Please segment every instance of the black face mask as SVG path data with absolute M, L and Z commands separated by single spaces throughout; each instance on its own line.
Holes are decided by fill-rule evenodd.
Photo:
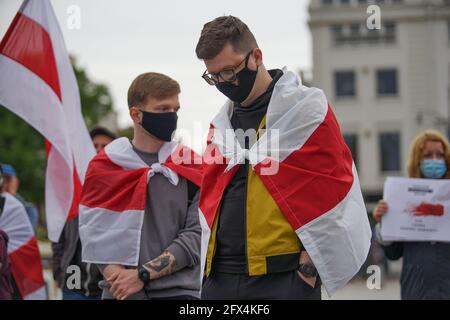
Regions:
M 220 91 L 231 100 L 235 102 L 240 103 L 244 101 L 249 95 L 254 85 L 256 78 L 258 70 L 254 71 L 249 69 L 247 66 L 248 58 L 245 63 L 245 67 L 239 72 L 236 75 L 237 82 L 237 86 L 230 82 L 221 82 L 216 85 L 217 89 Z
M 178 117 L 176 112 L 169 112 L 161 113 L 147 112 L 140 110 L 143 114 L 141 125 L 148 133 L 157 138 L 163 141 L 167 141 L 168 142 L 172 140 L 172 135 L 177 127 L 177 123 Z

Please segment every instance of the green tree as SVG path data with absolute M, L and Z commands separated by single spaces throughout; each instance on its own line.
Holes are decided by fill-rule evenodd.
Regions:
M 88 129 L 92 129 L 103 117 L 113 110 L 112 98 L 107 87 L 103 84 L 93 82 L 88 76 L 85 70 L 78 66 L 75 59 L 71 58 L 78 84 L 80 92 L 80 97 L 83 116 Z
M 121 129 L 117 133 L 119 137 L 126 137 L 130 140 L 132 140 L 134 135 L 134 128 L 133 126 L 129 126 L 129 127 Z
M 0 105 L 0 163 L 7 163 L 11 164 L 15 167 L 20 183 L 19 192 L 26 200 L 35 203 L 40 209 L 40 223 L 44 221 L 43 207 L 45 194 L 45 189 L 44 185 L 45 177 L 46 159 L 44 138 L 33 128 L 20 118 L 4 107 Z M 113 109 L 112 99 L 108 89 L 104 84 L 97 83 L 91 80 L 85 70 L 77 65 L 75 59 L 71 59 L 79 88 L 83 116 L 89 130 L 94 126 Z M 41 238 L 44 231 L 40 230 Z

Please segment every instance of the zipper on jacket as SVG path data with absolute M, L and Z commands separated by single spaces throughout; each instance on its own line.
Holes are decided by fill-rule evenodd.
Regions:
M 245 246 L 245 255 L 246 267 L 245 265 L 247 275 L 249 275 L 249 269 L 248 252 L 248 248 L 247 237 L 248 233 L 247 226 L 247 205 L 248 187 L 249 171 L 248 173 L 249 167 L 249 160 L 245 158 L 245 187 L 244 208 L 244 228 L 245 232 L 244 236 Z M 246 150 L 247 148 L 248 151 L 249 147 L 248 137 L 244 137 L 246 139 L 244 143 Z

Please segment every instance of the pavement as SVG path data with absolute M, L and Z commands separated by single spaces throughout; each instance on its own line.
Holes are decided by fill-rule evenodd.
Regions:
M 380 289 L 369 289 L 367 285 L 366 280 L 362 279 L 354 280 L 350 282 L 347 286 L 342 289 L 338 291 L 330 298 L 327 295 L 325 291 L 322 286 L 322 296 L 323 300 L 400 300 L 400 284 L 398 278 L 391 278 L 381 283 Z

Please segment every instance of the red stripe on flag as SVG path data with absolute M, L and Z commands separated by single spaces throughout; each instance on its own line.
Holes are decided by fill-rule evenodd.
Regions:
M 24 297 L 30 294 L 44 286 L 44 281 L 42 271 L 42 265 L 36 238 L 33 236 L 28 242 L 14 251 L 10 255 L 12 273 L 16 284 L 22 297 Z
M 81 198 L 82 190 L 82 185 L 77 172 L 76 167 L 74 162 L 73 177 L 73 185 L 74 183 L 73 196 L 72 201 L 67 220 L 70 220 L 78 216 L 79 210 L 79 203 Z
M 203 177 L 200 191 L 199 206 L 209 227 L 212 228 L 214 221 L 219 209 L 223 193 L 238 170 L 240 165 L 239 164 L 230 169 L 229 171 L 225 172 L 230 160 L 225 158 L 216 145 L 212 144 L 212 140 L 214 133 L 214 127 L 212 124 L 208 133 L 207 142 L 207 147 L 204 152 L 203 157 Z
M 200 187 L 202 179 L 202 158 L 191 149 L 183 145 L 179 145 L 172 153 L 164 163 L 164 165 L 183 177 Z
M 219 209 L 223 194 L 225 190 L 238 170 L 240 165 L 235 166 L 225 173 L 224 171 L 228 164 L 219 165 L 221 164 L 217 164 L 215 165 L 208 165 L 204 167 L 204 176 L 200 191 L 199 206 L 204 215 L 206 221 L 209 227 L 212 228 L 214 221 Z
M 61 102 L 61 93 L 57 69 L 52 43 L 49 35 L 45 29 L 38 23 L 19 12 L 16 15 L 12 23 L 0 44 L 0 53 L 12 59 L 27 68 L 39 77 L 50 86 Z
M 126 170 L 112 162 L 103 150 L 90 162 L 87 172 L 82 192 L 80 204 L 92 208 L 102 208 L 118 212 L 122 212 L 126 210 L 145 210 L 147 194 L 147 174 L 150 168 L 145 168 L 134 170 Z
M 261 175 L 261 168 L 273 165 L 267 162 L 256 165 L 255 170 L 292 226 L 295 230 L 313 220 L 332 209 L 346 197 L 353 183 L 352 166 L 353 162 L 351 153 L 344 141 L 338 124 L 330 106 L 324 120 L 299 150 L 295 151 L 280 163 L 278 173 L 271 175 Z
M 46 157 L 48 158 L 50 151 L 52 147 L 51 143 L 47 140 L 45 138 L 44 144 L 45 142 Z

